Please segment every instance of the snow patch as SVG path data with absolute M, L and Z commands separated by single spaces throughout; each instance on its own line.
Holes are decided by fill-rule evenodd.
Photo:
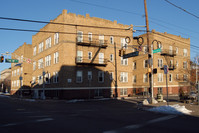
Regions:
M 173 105 L 166 106 L 168 105 L 164 106 L 154 107 L 155 108 L 148 109 L 148 111 L 157 112 L 168 114 L 179 114 L 177 115 L 188 114 L 189 115 L 192 111 L 185 108 L 185 106 L 181 106 L 177 104 Z
M 5 95 L 0 95 L 0 97 L 4 97 L 9 98 L 11 96 Z
M 75 99 L 67 101 L 67 103 L 73 103 L 85 101 L 86 100 L 80 99 Z
M 33 99 L 23 99 L 24 101 L 35 102 L 37 100 Z
M 149 105 L 149 103 L 147 99 L 146 98 L 143 102 L 142 101 L 143 105 Z

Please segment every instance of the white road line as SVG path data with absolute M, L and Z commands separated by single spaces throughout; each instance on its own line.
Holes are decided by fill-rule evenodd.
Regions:
M 148 121 L 142 124 L 138 124 L 130 125 L 124 127 L 116 130 L 105 131 L 102 133 L 121 133 L 126 131 L 127 130 L 133 129 L 137 129 L 150 124 L 156 123 L 162 121 L 164 121 L 177 117 L 176 115 L 170 115 L 162 117 L 161 117 L 151 120 Z

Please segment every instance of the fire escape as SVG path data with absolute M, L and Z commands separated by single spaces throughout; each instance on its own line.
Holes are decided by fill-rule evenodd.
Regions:
M 174 65 L 174 58 L 176 55 L 176 51 L 171 49 L 162 49 L 161 53 L 162 57 L 163 55 L 165 59 L 169 68 L 169 70 L 175 70 L 176 69 L 176 65 Z M 160 68 L 163 69 L 165 68 Z

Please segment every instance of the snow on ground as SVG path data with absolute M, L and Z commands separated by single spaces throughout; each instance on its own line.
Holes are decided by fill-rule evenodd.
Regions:
M 5 95 L 0 95 L 0 97 L 4 97 L 9 98 L 11 96 Z
M 185 108 L 185 106 L 181 106 L 178 104 L 174 104 L 176 105 L 172 105 L 166 106 L 168 105 L 164 106 L 154 107 L 150 109 L 148 109 L 148 111 L 157 112 L 168 114 L 175 114 L 179 115 L 186 114 L 190 114 L 192 111 Z

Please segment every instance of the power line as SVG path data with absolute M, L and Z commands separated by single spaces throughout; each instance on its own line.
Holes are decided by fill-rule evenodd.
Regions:
M 14 18 L 4 17 L 0 17 L 0 19 L 7 20 L 17 21 L 26 22 L 36 23 L 51 24 L 65 25 L 72 26 L 78 26 L 82 27 L 97 28 L 111 29 L 120 30 L 126 30 L 128 29 L 122 28 L 116 28 L 108 27 L 94 26 L 84 25 L 72 24 L 62 23 L 52 22 L 42 21 L 34 20 L 24 19 Z
M 165 0 L 166 2 L 181 10 L 197 18 L 198 20 L 199 18 L 199 16 L 196 15 L 192 13 L 181 7 L 176 5 L 173 3 L 167 0 Z

